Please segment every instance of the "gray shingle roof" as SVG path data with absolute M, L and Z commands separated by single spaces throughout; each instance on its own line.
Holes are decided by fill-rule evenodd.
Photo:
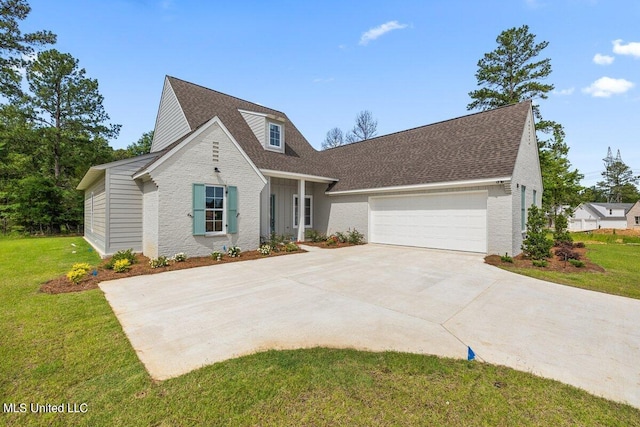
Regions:
M 313 175 L 333 177 L 324 166 L 319 163 L 318 153 L 307 141 L 284 113 L 200 86 L 172 77 L 168 77 L 171 85 L 192 130 L 200 126 L 215 116 L 219 117 L 222 122 L 258 168 Z M 264 149 L 240 113 L 239 109 L 266 114 L 270 114 L 285 118 L 285 154 L 269 151 Z
M 506 177 L 512 175 L 527 116 L 532 104 L 528 101 L 517 104 L 420 127 L 328 150 L 320 153 L 325 162 L 332 164 L 340 180 L 331 191 L 339 191 L 385 187 Z
M 193 131 L 217 115 L 258 168 L 336 178 L 340 179 L 329 191 L 341 191 L 506 177 L 512 175 L 526 120 L 532 106 L 529 101 L 391 134 L 320 152 L 313 148 L 284 113 L 172 77 L 167 77 Z M 264 149 L 238 110 L 245 110 L 285 117 L 285 155 Z

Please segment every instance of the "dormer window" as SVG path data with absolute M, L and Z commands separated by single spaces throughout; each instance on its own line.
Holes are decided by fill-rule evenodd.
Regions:
M 269 123 L 269 146 L 273 148 L 280 149 L 282 144 L 281 138 L 282 134 L 282 129 L 281 125 L 273 123 Z

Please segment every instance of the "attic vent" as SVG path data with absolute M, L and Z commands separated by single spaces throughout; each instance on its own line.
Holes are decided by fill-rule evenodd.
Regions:
M 214 163 L 218 162 L 219 160 L 219 142 L 217 141 L 213 141 L 212 144 L 212 158 Z

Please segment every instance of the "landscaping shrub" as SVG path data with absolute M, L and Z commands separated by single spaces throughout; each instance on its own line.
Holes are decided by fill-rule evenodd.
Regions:
M 65 275 L 73 284 L 77 284 L 85 277 L 92 267 L 87 263 L 77 263 L 72 266 L 72 269 Z
M 151 268 L 155 269 L 156 268 L 165 267 L 169 265 L 169 261 L 167 257 L 165 256 L 159 256 L 158 258 L 152 259 L 151 259 L 149 263 L 151 267 Z
M 307 230 L 305 233 L 305 238 L 309 241 L 313 242 L 314 243 L 318 243 L 326 240 L 327 239 L 326 235 L 322 234 L 315 230 Z
M 187 255 L 183 252 L 173 255 L 175 256 L 172 259 L 176 262 L 183 262 L 187 260 Z
M 348 242 L 348 236 L 346 233 L 340 232 L 336 232 L 334 235 L 336 239 L 337 239 L 339 243 L 344 243 Z
M 500 258 L 502 262 L 513 263 L 513 258 L 506 253 L 505 254 L 505 255 L 500 257 Z
M 539 260 L 534 259 L 532 262 L 533 266 L 540 267 L 545 267 L 549 264 L 548 263 L 546 260 L 542 259 L 537 259 Z
M 585 243 L 583 242 L 577 242 L 573 244 L 573 247 L 576 248 L 585 248 Z
M 128 259 L 120 259 L 115 262 L 113 266 L 113 270 L 118 273 L 120 273 L 125 272 L 129 270 L 131 265 Z
M 334 235 L 330 235 L 326 240 L 327 247 L 328 246 L 335 246 L 339 242 L 338 238 Z
M 129 265 L 132 265 L 136 263 L 136 258 L 132 248 L 125 250 L 121 250 L 116 252 L 109 260 L 105 265 L 105 268 L 109 269 L 113 269 L 116 262 L 123 259 L 127 259 L 129 261 Z
M 297 245 L 293 242 L 288 242 L 284 247 L 285 251 L 288 252 L 294 252 L 299 250 L 300 249 L 298 245 Z
M 266 256 L 270 254 L 271 252 L 271 246 L 267 244 L 265 244 L 261 246 L 260 247 L 258 250 L 262 255 Z
M 532 204 L 529 209 L 527 221 L 527 230 L 526 237 L 523 242 L 522 249 L 525 256 L 535 260 L 541 260 L 550 257 L 550 251 L 554 242 L 546 237 L 547 233 L 545 229 L 546 219 L 543 211 Z
M 241 252 L 241 248 L 237 246 L 233 246 L 228 249 L 228 255 L 233 258 L 238 257 L 240 256 Z
M 575 259 L 568 259 L 569 263 L 578 268 L 581 268 L 585 266 L 585 263 L 582 261 Z
M 572 246 L 571 246 L 564 245 L 557 248 L 554 253 L 557 256 L 561 259 L 565 261 L 573 259 L 574 260 L 579 260 L 580 258 L 580 254 L 572 249 Z
M 348 230 L 347 235 L 347 239 L 348 243 L 356 245 L 361 245 L 364 241 L 364 235 L 358 231 L 354 227 L 354 230 Z
M 555 242 L 556 246 L 565 243 L 571 243 L 574 241 L 568 231 L 568 222 L 567 217 L 563 214 L 558 214 L 555 219 L 554 226 L 553 238 Z
M 224 254 L 223 253 L 218 251 L 215 251 L 211 253 L 211 256 L 214 260 L 219 261 L 223 258 Z
M 288 239 L 283 235 L 277 235 L 276 233 L 272 233 L 269 240 L 267 244 L 268 244 L 273 252 L 278 252 L 280 251 L 282 247 Z

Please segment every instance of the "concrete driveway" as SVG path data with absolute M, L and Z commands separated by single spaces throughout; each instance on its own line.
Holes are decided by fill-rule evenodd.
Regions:
M 161 380 L 181 375 L 201 366 L 267 349 L 290 349 L 320 346 L 353 348 L 377 351 L 391 350 L 464 358 L 470 345 L 480 360 L 511 367 L 574 385 L 601 396 L 640 407 L 640 301 L 567 287 L 512 274 L 484 264 L 481 255 L 370 244 L 335 250 L 312 249 L 307 253 L 122 279 L 100 285 L 138 355 L 153 378 Z

